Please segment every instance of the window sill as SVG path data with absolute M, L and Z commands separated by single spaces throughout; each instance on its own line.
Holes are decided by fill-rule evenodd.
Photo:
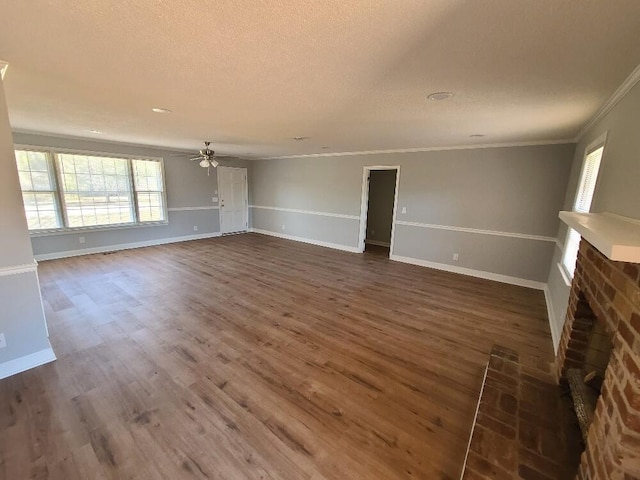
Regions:
M 106 225 L 86 227 L 65 228 L 46 230 L 35 230 L 29 232 L 30 237 L 45 237 L 57 235 L 66 235 L 78 233 L 97 232 L 126 229 L 163 226 L 169 225 L 168 220 L 163 222 L 134 223 L 111 225 Z

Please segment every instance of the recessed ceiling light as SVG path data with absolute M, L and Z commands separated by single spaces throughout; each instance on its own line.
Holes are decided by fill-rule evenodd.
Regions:
M 102 134 L 103 132 L 99 130 L 95 129 L 94 129 L 87 130 L 91 133 L 96 134 Z
M 331 148 L 328 146 L 322 146 L 321 148 L 326 150 L 327 149 Z
M 153 110 L 152 111 L 156 113 L 171 113 L 171 110 L 164 108 L 155 107 L 151 109 Z
M 477 138 L 484 137 L 487 135 L 483 134 L 473 134 L 468 136 L 471 138 Z
M 299 141 L 303 141 L 308 139 L 311 137 L 303 136 L 297 136 L 292 138 L 294 139 L 292 140 Z
M 430 100 L 435 101 L 439 101 L 444 100 L 450 98 L 454 96 L 454 94 L 450 92 L 435 92 L 430 94 L 426 97 Z

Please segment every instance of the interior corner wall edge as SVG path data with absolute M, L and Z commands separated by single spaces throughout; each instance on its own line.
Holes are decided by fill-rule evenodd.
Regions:
M 12 300 L 2 302 L 2 310 L 1 329 L 5 335 L 7 346 L 0 350 L 0 378 L 4 378 L 55 359 L 47 336 L 37 276 L 37 271 L 35 269 L 17 274 L 5 275 L 0 275 L 0 291 L 3 297 Z M 51 352 L 46 361 L 38 356 L 32 356 L 38 352 Z
M 640 136 L 637 131 L 637 127 L 640 122 L 640 83 L 638 83 L 601 119 L 582 136 L 576 147 L 567 189 L 562 210 L 571 210 L 575 196 L 584 154 L 587 146 L 605 132 L 608 133 L 591 210 L 593 212 L 608 212 L 640 220 L 640 196 L 637 189 L 640 184 L 640 164 L 637 159 L 640 148 Z M 547 283 L 554 311 L 555 329 L 561 333 L 565 320 L 570 288 L 564 280 L 557 264 L 562 260 L 562 250 L 557 248 L 551 261 Z M 564 244 L 567 228 L 562 224 L 557 233 L 560 244 Z
M 77 138 L 71 138 L 13 132 L 13 138 L 15 145 L 22 145 L 115 154 L 160 157 L 164 158 L 165 181 L 169 223 L 165 225 L 139 226 L 129 228 L 99 229 L 31 236 L 31 241 L 36 258 L 48 259 L 80 254 L 83 250 L 87 253 L 105 251 L 123 245 L 134 245 L 166 243 L 183 240 L 187 237 L 198 238 L 215 235 L 220 232 L 218 203 L 211 202 L 217 188 L 217 175 L 214 169 L 208 177 L 205 170 L 189 160 L 185 152 L 176 152 L 170 150 Z M 246 167 L 248 162 L 241 160 L 225 159 L 225 165 Z M 85 244 L 79 244 L 79 236 L 85 237 Z
M 0 233 L 0 331 L 4 336 L 6 346 L 0 349 L 0 379 L 5 377 L 36 366 L 48 359 L 55 359 L 48 340 L 46 324 L 35 263 L 29 237 L 20 188 L 13 143 L 4 93 L 3 82 L 0 78 Z
M 475 270 L 542 283 L 546 282 L 559 224 L 557 214 L 563 202 L 575 144 L 552 145 L 486 148 L 478 149 L 330 157 L 259 160 L 250 164 L 251 217 L 253 228 L 353 248 L 358 243 L 363 167 L 369 165 L 400 165 L 397 221 L 394 242 L 394 255 L 425 262 Z M 407 224 L 433 225 L 453 228 L 424 228 Z M 452 261 L 453 253 L 460 254 L 457 262 Z M 406 207 L 407 214 L 400 214 L 402 207 Z M 513 233 L 508 236 L 490 233 Z

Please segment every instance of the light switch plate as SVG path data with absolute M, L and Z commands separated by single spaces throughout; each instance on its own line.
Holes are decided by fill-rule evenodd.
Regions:
M 212 203 L 216 203 L 218 202 L 218 198 L 219 197 L 215 196 L 213 197 L 212 198 Z
M 406 207 L 402 207 L 401 213 L 404 214 L 408 213 L 407 212 L 407 211 Z

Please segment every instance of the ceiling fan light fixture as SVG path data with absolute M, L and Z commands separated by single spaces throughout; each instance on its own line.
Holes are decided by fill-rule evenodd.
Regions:
M 211 159 L 210 161 L 211 167 L 212 165 L 215 169 L 219 164 L 219 162 L 214 159 Z
M 202 159 L 199 163 L 200 166 L 204 168 L 208 168 L 210 166 L 209 162 L 210 161 L 206 159 Z

